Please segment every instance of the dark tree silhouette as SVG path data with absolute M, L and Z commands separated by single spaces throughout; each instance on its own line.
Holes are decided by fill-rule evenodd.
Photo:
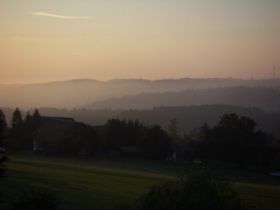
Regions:
M 178 178 L 177 180 L 153 186 L 148 193 L 145 194 L 132 205 L 123 205 L 116 209 L 123 210 L 197 210 L 246 210 L 250 207 L 241 200 L 230 184 L 203 171 L 197 171 L 195 172 L 189 172 Z
M 2 178 L 5 172 L 5 169 L 4 162 L 8 161 L 7 160 L 6 156 L 4 155 L 5 149 L 5 142 L 4 142 L 6 138 L 7 123 L 6 122 L 4 113 L 0 109 L 0 179 Z M 1 184 L 0 186 L 0 202 L 1 200 L 2 195 L 1 192 Z
M 33 133 L 35 129 L 36 130 L 39 126 L 41 121 L 41 116 L 38 109 L 35 109 L 35 110 L 31 118 L 31 123 L 32 131 Z
M 168 135 L 166 131 L 164 131 L 161 127 L 156 125 L 154 126 L 145 126 L 137 121 L 113 119 L 107 122 L 105 126 L 105 133 L 104 131 L 106 145 L 109 148 L 117 149 L 121 147 L 131 146 L 136 147 L 140 150 L 141 155 L 148 158 L 157 159 L 163 159 L 167 157 L 170 153 L 171 149 L 171 139 Z
M 39 126 L 41 121 L 41 117 L 39 112 L 36 108 L 32 116 L 29 112 L 26 115 L 25 119 L 23 120 L 21 112 L 18 108 L 14 111 L 12 118 L 8 144 L 10 150 L 13 152 L 24 151 L 22 150 L 30 151 L 32 150 L 33 140 L 34 133 L 36 132 Z
M 37 131 L 40 125 L 41 120 L 41 116 L 38 110 L 39 109 L 35 109 L 35 110 L 32 116 L 28 112 L 27 114 L 24 122 L 23 129 L 23 140 L 26 147 L 30 149 L 32 147 L 33 141 L 33 137 L 34 135 Z
M 16 107 L 16 109 L 13 114 L 11 124 L 12 129 L 16 129 L 20 128 L 23 124 L 23 120 L 21 112 L 18 107 L 17 109 Z
M 48 191 L 44 189 L 32 189 L 29 191 L 25 191 L 19 194 L 18 194 L 17 198 L 13 200 L 11 204 L 12 208 L 12 210 L 54 210 L 58 209 L 58 206 L 59 202 L 55 195 L 51 192 Z
M 178 141 L 179 137 L 178 130 L 178 123 L 176 118 L 174 118 L 170 120 L 168 125 L 167 132 L 168 130 L 168 135 L 172 138 L 174 142 Z
M 222 117 L 218 124 L 212 128 L 205 126 L 196 132 L 194 133 L 192 141 L 186 147 L 194 153 L 196 157 L 208 160 L 215 160 L 221 162 L 237 165 L 241 167 L 259 167 L 263 168 L 268 165 L 269 159 L 268 161 L 269 144 L 270 142 L 267 134 L 256 129 L 256 123 L 252 119 L 243 116 L 241 117 L 235 114 L 227 114 L 222 116 Z
M 34 118 L 40 118 L 41 116 L 38 109 L 35 109 L 33 115 Z
M 0 147 L 4 147 L 4 143 L 5 137 L 6 135 L 7 125 L 4 113 L 3 114 L 2 110 L 0 110 Z
M 147 128 L 145 137 L 142 141 L 140 146 L 141 150 L 146 157 L 154 159 L 163 159 L 170 155 L 171 153 L 171 139 L 165 131 L 159 126 L 156 125 L 149 128 Z
M 24 137 L 24 123 L 21 112 L 18 107 L 16 109 L 13 113 L 11 123 L 11 128 L 9 132 L 8 147 L 9 150 L 14 152 L 15 151 L 23 150 L 24 146 L 25 146 Z M 28 120 L 28 115 L 27 118 Z

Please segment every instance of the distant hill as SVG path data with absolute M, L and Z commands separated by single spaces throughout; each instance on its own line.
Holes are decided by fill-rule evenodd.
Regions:
M 253 87 L 230 87 L 226 88 L 197 89 L 174 92 L 154 93 L 147 93 L 108 99 L 98 102 L 93 103 L 86 106 L 87 108 L 98 109 L 102 108 L 119 109 L 150 109 L 157 106 L 180 106 L 195 105 L 218 104 L 232 105 L 236 106 L 251 107 L 257 107 L 265 110 L 274 111 L 280 111 L 280 90 L 275 88 Z
M 24 84 L 0 85 L 0 106 L 5 107 L 14 107 L 18 106 L 27 108 L 38 107 L 47 107 L 68 108 L 81 107 L 87 104 L 91 104 L 114 97 L 121 97 L 140 94 L 150 93 L 176 92 L 185 90 L 214 88 L 225 87 L 236 87 L 240 86 L 249 87 L 255 87 L 280 88 L 280 80 L 258 80 L 226 79 L 199 79 L 183 78 L 181 79 L 149 80 L 135 79 L 121 79 L 106 81 L 100 81 L 88 79 L 83 79 L 35 84 Z

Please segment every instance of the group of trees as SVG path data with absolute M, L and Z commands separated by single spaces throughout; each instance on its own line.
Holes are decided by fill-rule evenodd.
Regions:
M 166 131 L 164 131 L 161 127 L 156 125 L 152 126 L 146 126 L 137 121 L 113 119 L 106 122 L 104 129 L 104 134 L 105 144 L 107 148 L 135 147 L 137 147 L 142 156 L 155 159 L 162 159 L 166 157 L 171 151 L 171 139 L 168 135 Z
M 10 151 L 19 151 L 32 150 L 32 136 L 38 127 L 40 122 L 40 115 L 38 110 L 36 109 L 32 115 L 31 116 L 28 112 L 24 119 L 20 111 L 17 107 L 13 114 L 11 122 L 11 126 L 9 130 L 8 140 L 7 144 Z
M 105 125 L 101 126 L 92 126 L 82 123 L 74 123 L 68 133 L 61 137 L 60 141 L 50 145 L 50 142 L 41 142 L 40 147 L 45 153 L 68 156 L 80 156 L 78 155 L 94 156 L 97 152 L 104 153 L 116 152 L 122 154 L 122 149 L 126 150 L 136 156 L 154 159 L 163 159 L 170 154 L 172 141 L 167 132 L 157 125 L 149 126 L 144 125 L 138 121 L 113 119 L 107 121 Z M 20 110 L 16 109 L 13 114 L 8 134 L 7 146 L 10 151 L 14 152 L 31 151 L 33 146 L 33 140 L 37 130 L 40 127 L 41 117 L 38 110 L 35 110 L 32 115 L 28 114 L 23 118 Z
M 167 131 L 156 125 L 150 126 L 145 125 L 136 120 L 128 120 L 112 119 L 107 121 L 105 125 L 101 126 L 91 126 L 83 123 L 79 123 L 72 128 L 70 133 L 64 137 L 50 149 L 47 143 L 41 145 L 45 151 L 51 151 L 51 154 L 72 156 L 85 155 L 90 157 L 100 153 L 117 152 L 121 155 L 123 150 L 133 153 L 138 156 L 153 159 L 164 159 L 175 152 L 183 159 L 197 159 L 222 163 L 242 167 L 253 167 L 261 169 L 268 169 L 270 163 L 279 153 L 279 142 L 275 141 L 271 136 L 257 129 L 257 124 L 250 118 L 233 114 L 225 114 L 215 126 L 211 127 L 205 124 L 200 128 L 195 130 L 182 139 L 178 133 L 177 119 L 172 119 L 169 124 Z M 41 117 L 37 109 L 32 115 L 28 114 L 23 118 L 19 109 L 16 109 L 13 114 L 11 125 L 8 133 L 4 115 L 1 111 L 1 130 L 0 141 L 4 134 L 8 134 L 8 146 L 11 151 L 17 151 L 32 150 L 32 141 L 33 135 L 39 127 Z
M 164 159 L 171 151 L 171 139 L 163 129 L 158 126 L 146 126 L 137 121 L 113 119 L 111 119 L 103 126 L 92 126 L 81 124 L 76 125 L 71 135 L 69 135 L 60 142 L 53 150 L 56 154 L 71 155 L 84 155 L 91 157 L 96 155 L 97 153 L 102 154 L 116 154 L 133 157 L 131 156 L 143 157 L 153 159 Z
M 255 167 L 264 169 L 268 167 L 270 162 L 276 154 L 272 145 L 274 141 L 272 137 L 256 128 L 256 123 L 252 119 L 243 116 L 241 117 L 235 114 L 227 114 L 222 117 L 218 124 L 211 128 L 206 123 L 199 129 L 193 132 L 188 139 L 185 150 L 185 154 L 192 158 L 204 160 L 209 160 L 234 165 L 241 167 Z

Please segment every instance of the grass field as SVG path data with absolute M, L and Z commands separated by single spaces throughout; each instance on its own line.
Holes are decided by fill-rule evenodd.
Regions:
M 54 192 L 61 202 L 61 210 L 110 210 L 120 203 L 132 201 L 140 195 L 148 190 L 152 185 L 172 179 L 176 176 L 179 167 L 171 164 L 154 163 L 135 160 L 91 160 L 87 161 L 83 160 L 63 159 L 57 158 L 16 156 L 18 157 L 12 157 L 7 165 L 9 169 L 7 175 L 2 181 L 3 192 L 7 195 L 7 198 L 12 199 L 20 190 L 29 189 L 32 187 L 47 188 Z M 247 182 L 246 179 L 250 180 L 250 175 L 246 174 L 243 178 L 239 174 L 234 182 L 234 186 L 244 199 L 263 210 L 280 210 L 280 186 L 278 180 L 272 180 L 268 177 L 253 177 L 254 182 Z M 7 204 L 0 208 L 1 209 L 9 209 Z

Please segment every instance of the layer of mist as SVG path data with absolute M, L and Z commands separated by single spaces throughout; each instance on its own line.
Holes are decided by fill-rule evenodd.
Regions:
M 253 80 L 231 79 L 197 79 L 183 78 L 181 79 L 170 79 L 150 81 L 151 80 L 131 79 L 122 79 L 107 81 L 99 81 L 87 79 L 74 80 L 55 82 L 36 84 L 24 84 L 0 85 L 0 106 L 5 107 L 15 107 L 19 106 L 27 109 L 34 107 L 45 107 L 68 108 L 82 107 L 95 108 L 91 106 L 106 107 L 111 107 L 115 108 L 113 104 L 100 105 L 101 101 L 103 101 L 111 98 L 122 97 L 133 95 L 151 93 L 177 92 L 194 89 L 202 89 L 232 87 L 255 87 L 278 88 L 280 87 L 280 80 Z M 145 107 L 148 107 L 159 105 L 172 105 L 174 104 L 152 104 Z M 133 107 L 127 106 L 127 108 L 135 108 Z M 183 106 L 188 104 L 179 104 Z M 99 106 L 96 102 L 100 102 Z M 110 104 L 110 101 L 105 102 Z M 138 108 L 145 108 L 142 106 Z M 116 103 L 114 100 L 112 103 Z M 210 100 L 209 103 L 213 103 Z

